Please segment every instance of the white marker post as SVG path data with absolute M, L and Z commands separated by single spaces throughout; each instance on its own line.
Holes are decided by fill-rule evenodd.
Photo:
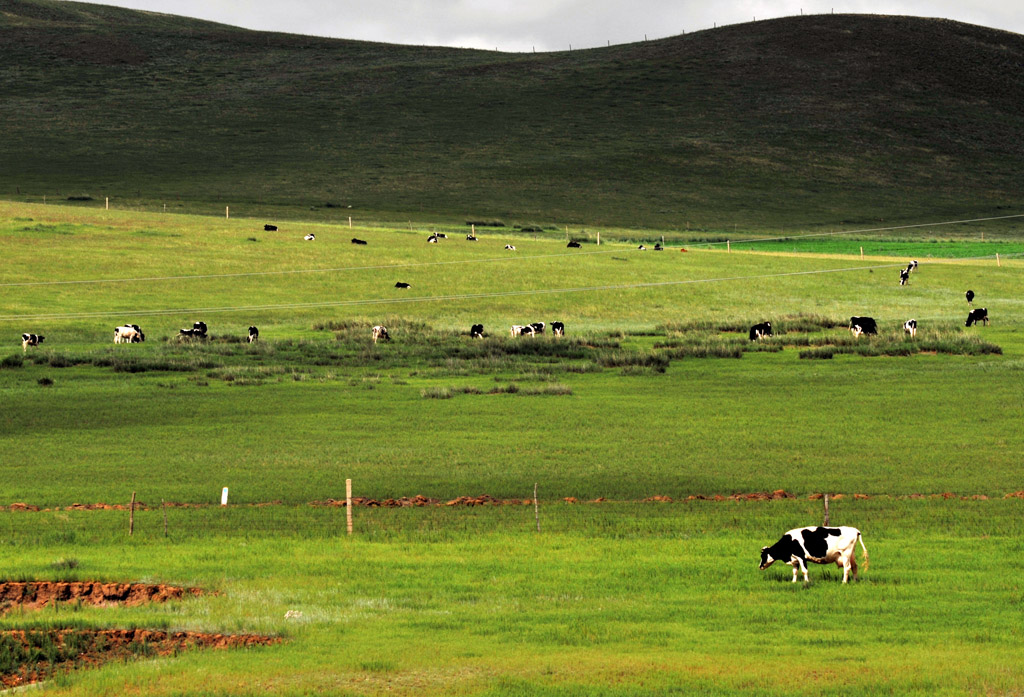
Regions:
M 347 528 L 347 534 L 351 535 L 353 531 L 352 510 L 352 479 L 346 479 L 346 506 Z
M 221 497 L 221 506 L 226 507 L 228 504 L 228 497 L 229 491 L 228 487 L 223 487 Z
M 225 210 L 226 218 L 227 219 L 231 218 L 230 217 L 229 212 L 229 206 L 226 206 Z

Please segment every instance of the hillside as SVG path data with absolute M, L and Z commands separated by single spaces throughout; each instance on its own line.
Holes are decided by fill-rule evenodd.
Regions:
M 571 222 L 633 226 L 803 226 L 1024 212 L 1019 186 L 1024 150 L 1024 36 L 950 21 L 867 15 L 804 16 L 725 27 L 648 42 L 583 51 L 525 54 L 403 46 L 257 32 L 183 18 L 54 0 L 0 0 L 0 163 L 0 197 L 21 200 L 86 195 L 195 207 L 277 211 L 310 216 L 315 205 L 352 205 L 362 218 L 489 216 L 513 222 Z

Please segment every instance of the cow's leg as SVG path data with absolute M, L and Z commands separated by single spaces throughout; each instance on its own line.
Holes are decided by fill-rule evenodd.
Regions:
M 856 560 L 854 552 L 851 549 L 850 558 L 849 556 L 850 568 L 854 581 L 858 581 L 858 569 Z
M 797 562 L 799 563 L 799 567 L 803 575 L 804 583 L 809 583 L 808 570 L 804 559 L 800 557 L 796 557 Z M 796 579 L 795 576 L 796 567 L 794 567 L 794 583 Z
M 792 583 L 796 583 L 797 581 L 798 567 L 796 563 L 795 563 L 790 562 L 793 569 L 793 574 Z

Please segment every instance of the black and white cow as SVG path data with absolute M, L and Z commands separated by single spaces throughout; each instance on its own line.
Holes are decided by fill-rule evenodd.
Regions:
M 542 322 L 535 322 L 530 324 L 533 329 L 535 334 L 543 334 L 546 327 L 546 323 Z
M 367 241 L 356 238 L 352 238 L 351 241 L 352 244 L 361 245 L 367 245 Z
M 45 337 L 41 335 L 37 335 L 33 333 L 22 333 L 23 347 L 23 351 L 27 351 L 27 348 L 37 346 L 44 341 Z
M 530 325 L 512 325 L 510 331 L 511 337 L 524 336 L 534 336 L 534 328 Z
M 646 249 L 646 247 L 642 244 L 638 246 L 638 250 L 641 251 L 645 251 Z
M 908 265 L 907 270 L 911 272 L 916 271 L 919 265 L 917 260 L 912 260 Z
M 248 343 L 256 343 L 259 339 L 259 332 L 258 328 L 254 326 L 250 326 L 248 329 L 248 338 L 247 336 Z
M 270 224 L 265 224 L 264 226 L 264 230 L 267 231 L 278 231 L 278 227 L 276 225 Z
M 567 248 L 580 248 L 581 246 L 580 242 L 574 241 L 569 241 L 567 245 Z
M 989 323 L 989 318 L 987 312 L 987 308 L 977 308 L 970 311 L 965 324 L 966 327 L 970 327 L 974 324 L 980 322 L 987 326 Z
M 557 321 L 551 323 L 552 332 L 554 336 L 564 336 L 565 327 L 563 322 Z
M 191 329 L 183 329 L 179 330 L 179 335 L 182 337 L 191 339 L 198 338 L 206 338 L 207 334 L 207 325 L 201 321 L 196 321 Z
M 875 319 L 868 317 L 855 317 L 850 318 L 850 329 L 854 336 L 858 338 L 861 334 L 870 335 L 877 335 L 877 325 Z
M 466 240 L 469 241 L 477 241 L 477 237 L 472 233 L 470 233 L 466 235 Z
M 411 288 L 411 284 L 404 282 L 396 282 L 395 286 L 393 287 L 400 289 L 406 289 Z
M 372 333 L 373 344 L 376 344 L 378 340 L 381 340 L 389 342 L 391 340 L 387 328 L 381 325 L 373 326 Z
M 302 238 L 306 241 L 314 241 L 315 239 L 315 234 L 311 233 L 308 233 Z
M 764 338 L 773 336 L 772 326 L 770 322 L 764 322 L 762 323 L 753 325 L 749 331 L 749 340 L 753 341 Z
M 654 249 L 656 251 L 663 251 L 663 247 L 660 242 L 659 242 L 655 244 Z
M 909 281 L 910 273 L 910 269 L 909 267 L 906 269 L 900 269 L 900 285 L 902 286 L 906 285 Z
M 915 338 L 917 329 L 917 323 L 916 319 L 910 319 L 905 322 L 903 326 L 905 333 L 910 335 L 912 339 Z
M 516 247 L 510 244 L 506 244 L 504 248 L 506 250 L 516 251 Z
M 975 294 L 972 290 L 967 290 L 965 296 L 969 305 L 972 305 Z
M 437 235 L 432 233 L 428 238 L 427 242 L 430 243 L 434 244 L 438 243 L 438 239 Z
M 435 237 L 439 239 L 447 239 L 447 235 L 444 233 L 434 233 Z
M 484 325 L 480 324 L 475 324 L 471 326 L 470 334 L 471 338 L 484 338 Z
M 140 343 L 145 341 L 145 336 L 138 325 L 124 325 L 115 328 L 113 340 L 115 344 L 124 343 Z
M 855 581 L 857 578 L 857 565 L 855 557 L 856 542 L 860 542 L 864 557 L 863 565 L 866 570 L 870 560 L 859 529 L 851 527 L 819 527 L 796 528 L 785 533 L 778 542 L 769 547 L 762 547 L 760 569 L 764 570 L 777 561 L 789 564 L 793 567 L 793 577 L 792 582 L 796 584 L 798 568 L 803 574 L 804 582 L 808 583 L 807 562 L 822 564 L 834 563 L 843 570 L 843 583 L 847 583 L 851 570 Z

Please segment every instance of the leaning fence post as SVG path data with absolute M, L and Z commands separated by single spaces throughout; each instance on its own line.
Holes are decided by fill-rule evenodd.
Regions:
M 346 507 L 347 529 L 347 534 L 351 535 L 353 531 L 352 510 L 352 479 L 346 479 Z
M 133 536 L 134 520 L 134 514 L 136 498 L 136 493 L 137 492 L 133 491 L 130 503 L 129 530 L 129 536 Z
M 997 266 L 1001 266 L 999 253 L 996 253 L 996 256 Z
M 830 525 L 829 500 L 829 494 L 825 493 L 823 496 L 824 514 L 824 521 L 823 525 L 826 527 Z

